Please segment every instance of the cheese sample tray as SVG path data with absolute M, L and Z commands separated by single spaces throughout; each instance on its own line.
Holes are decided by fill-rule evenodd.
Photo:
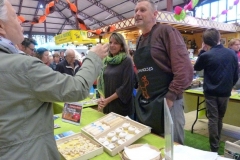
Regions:
M 62 157 L 62 159 L 67 160 L 86 160 L 94 157 L 103 153 L 103 148 L 100 144 L 86 136 L 86 135 L 79 133 L 72 135 L 58 140 L 56 141 L 57 145 L 57 147 Z
M 151 131 L 150 127 L 147 126 L 139 123 L 130 119 L 114 113 L 109 113 L 109 114 L 90 124 L 82 128 L 82 133 L 86 134 L 94 139 L 101 144 L 104 148 L 104 149 L 109 155 L 114 156 L 123 150 L 125 146 L 127 146 L 131 144 L 146 134 L 150 133 Z

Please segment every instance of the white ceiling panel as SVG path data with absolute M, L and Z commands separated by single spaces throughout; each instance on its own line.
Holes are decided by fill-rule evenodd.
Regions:
M 13 5 L 19 5 L 20 4 L 20 0 L 9 0 L 9 2 Z
M 25 14 L 30 14 L 34 15 L 34 14 L 36 10 L 37 9 L 29 8 L 22 8 L 21 13 L 22 14 L 27 13 Z
M 81 11 L 85 11 L 83 10 L 89 7 L 92 6 L 92 3 L 86 0 L 84 2 L 82 1 L 78 1 L 78 10 Z
M 22 6 L 34 7 L 37 8 L 36 6 L 38 5 L 38 1 L 34 0 L 23 0 Z
M 108 8 L 112 8 L 110 7 L 115 6 L 121 4 L 121 6 L 123 2 L 126 2 L 126 0 L 101 0 L 100 3 L 108 7 Z
M 102 9 L 97 6 L 92 6 L 88 8 L 83 11 L 84 13 L 90 16 L 91 16 L 103 11 Z

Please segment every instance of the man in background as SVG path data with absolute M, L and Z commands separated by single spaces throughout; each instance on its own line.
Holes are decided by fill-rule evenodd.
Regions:
M 212 28 L 206 30 L 203 34 L 203 40 L 204 44 L 197 60 L 193 68 L 197 71 L 204 70 L 204 80 L 203 87 L 205 99 L 208 120 L 209 120 L 208 124 L 209 136 L 210 148 L 212 152 L 218 152 L 220 139 L 221 135 L 222 125 L 222 120 L 224 116 L 226 111 L 229 98 L 231 94 L 232 89 L 238 79 L 238 66 L 237 57 L 233 50 L 224 47 L 220 42 L 220 33 L 216 29 Z
M 52 55 L 53 57 L 53 61 L 50 65 L 50 67 L 54 70 L 56 70 L 57 63 L 58 65 L 60 61 L 60 55 L 58 51 L 54 51 L 54 54 Z
M 65 51 L 64 50 L 60 50 L 60 62 L 64 60 L 65 59 L 64 54 Z
M 67 49 L 65 53 L 65 59 L 58 64 L 57 63 L 56 70 L 57 71 L 61 72 L 59 73 L 64 73 L 74 76 L 77 72 L 81 66 L 80 62 L 79 61 L 75 59 L 75 54 L 74 50 L 70 49 Z
M 170 110 L 174 125 L 174 141 L 183 144 L 184 142 L 184 131 L 185 119 L 183 111 L 183 91 L 191 84 L 193 77 L 193 70 L 183 38 L 179 31 L 169 25 L 159 24 L 156 23 L 157 13 L 158 15 L 157 7 L 153 0 L 138 0 L 135 10 L 135 24 L 143 33 L 138 40 L 136 50 L 133 58 L 138 72 L 138 78 L 139 86 L 135 101 L 136 109 L 136 113 L 138 121 L 151 127 L 152 128 L 152 132 L 162 136 L 164 135 L 164 98 L 166 98 L 167 104 Z
M 36 41 L 34 39 L 30 38 L 24 38 L 23 42 L 22 43 L 18 45 L 19 49 L 28 55 L 32 56 L 36 56 L 34 55 L 35 51 L 34 53 L 35 49 L 35 45 L 38 45 Z

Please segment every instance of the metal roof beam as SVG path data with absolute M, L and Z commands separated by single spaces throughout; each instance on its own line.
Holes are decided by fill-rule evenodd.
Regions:
M 19 9 L 17 15 L 20 15 L 22 7 L 23 1 L 24 0 L 20 0 L 19 7 Z
M 103 23 L 93 18 L 93 17 L 86 14 L 78 10 L 78 14 L 87 19 L 94 22 L 95 23 L 99 24 L 101 27 L 105 26 L 107 25 Z M 64 7 L 68 7 L 69 8 L 67 3 L 66 3 L 61 0 L 58 0 L 60 1 L 56 4 L 59 4 Z M 75 22 L 74 23 L 75 25 Z
M 57 33 L 58 34 L 60 34 L 61 33 L 63 29 L 66 25 L 67 20 L 65 20 L 65 21 Z
M 111 7 L 110 9 L 115 7 L 128 1 L 129 0 L 122 2 L 118 4 Z M 100 14 L 101 13 L 105 12 L 105 10 L 102 11 L 97 13 L 91 16 L 94 17 L 96 15 Z M 85 10 L 84 8 L 83 10 Z M 91 6 L 92 6 L 92 5 L 91 4 Z M 111 18 L 112 18 L 112 17 L 111 16 Z M 84 20 L 85 20 L 85 19 L 84 18 Z
M 125 20 L 126 18 L 119 14 L 114 11 L 101 3 L 99 1 L 95 0 L 86 0 L 92 3 L 93 4 L 94 4 L 105 11 L 109 12 L 111 14 L 116 17 L 120 20 Z
M 45 35 L 45 32 L 32 32 L 31 34 L 34 35 Z M 47 32 L 47 35 L 50 36 L 55 36 L 56 33 L 51 33 Z M 30 35 L 30 33 L 29 31 L 24 31 L 24 34 L 26 34 Z
M 38 1 L 37 8 L 35 11 L 34 16 L 33 14 L 33 18 L 36 17 L 40 8 L 41 1 Z M 29 31 L 30 33 L 30 38 L 31 36 L 32 29 L 33 27 L 33 23 L 30 27 Z
M 76 29 L 75 22 L 76 21 L 73 21 L 67 18 L 60 10 L 56 5 L 55 8 L 56 8 L 58 13 L 64 18 L 65 18 L 66 21 L 71 25 L 73 29 Z
M 137 1 L 139 0 L 128 0 L 135 4 L 137 4 Z

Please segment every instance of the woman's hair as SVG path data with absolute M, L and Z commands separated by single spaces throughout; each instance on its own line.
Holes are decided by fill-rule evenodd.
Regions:
M 43 55 L 45 51 L 49 51 L 45 48 L 38 48 L 36 51 L 36 57 L 40 59 L 41 61 L 43 56 Z
M 7 13 L 7 8 L 5 4 L 6 2 L 6 0 L 0 0 L 0 20 L 4 21 L 7 20 L 7 16 L 8 18 Z
M 228 48 L 229 47 L 233 46 L 238 40 L 240 43 L 240 39 L 236 38 L 234 38 L 230 40 L 228 44 Z
M 122 34 L 114 32 L 114 34 L 113 32 L 109 38 L 109 40 L 112 38 L 114 38 L 121 46 L 123 50 L 120 51 L 122 51 L 126 53 L 126 54 L 130 54 L 129 53 L 128 47 L 124 38 L 122 35 Z

